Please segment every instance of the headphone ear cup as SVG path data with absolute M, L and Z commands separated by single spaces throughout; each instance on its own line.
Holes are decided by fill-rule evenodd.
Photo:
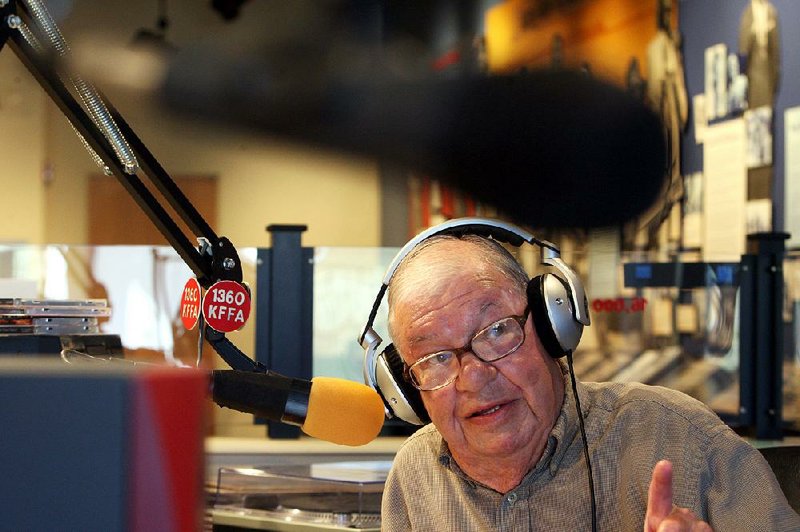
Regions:
M 422 401 L 419 391 L 409 382 L 404 378 L 404 364 L 399 354 L 393 344 L 389 344 L 377 359 L 376 372 L 377 387 L 384 399 L 385 403 L 395 416 L 409 423 L 416 425 L 421 425 L 431 422 L 429 417 Z
M 527 289 L 528 302 L 537 334 L 547 352 L 554 358 L 561 358 L 569 351 L 574 351 L 578 344 L 583 330 L 583 325 L 574 318 L 571 300 L 567 284 L 564 280 L 554 274 L 544 274 L 535 277 L 529 281 Z

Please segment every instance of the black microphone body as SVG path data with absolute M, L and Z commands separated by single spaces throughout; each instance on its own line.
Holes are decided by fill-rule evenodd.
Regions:
M 302 427 L 306 419 L 312 383 L 306 380 L 287 377 L 271 371 L 265 373 L 233 370 L 213 370 L 212 375 L 212 400 L 220 406 L 252 414 L 258 417 Z

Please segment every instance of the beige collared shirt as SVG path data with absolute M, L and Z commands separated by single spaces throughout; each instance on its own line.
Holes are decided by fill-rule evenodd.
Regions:
M 702 517 L 717 531 L 800 531 L 800 517 L 790 508 L 762 454 L 740 438 L 703 404 L 675 390 L 634 384 L 606 383 L 577 383 L 585 418 L 597 501 L 598 531 L 642 531 L 646 508 L 648 488 L 653 467 L 661 458 L 673 461 L 674 502 Z M 501 494 L 470 479 L 457 465 L 434 425 L 423 427 L 406 441 L 397 455 L 385 487 L 382 505 L 382 528 L 386 531 L 413 530 L 482 531 L 486 530 L 523 531 L 529 530 L 572 531 L 591 530 L 590 496 L 583 449 L 571 390 L 568 385 L 565 401 L 540 461 L 513 490 Z

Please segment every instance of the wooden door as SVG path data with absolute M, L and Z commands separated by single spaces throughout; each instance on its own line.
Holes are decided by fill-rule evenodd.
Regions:
M 90 177 L 89 190 L 89 227 L 88 244 L 93 245 L 168 245 L 167 241 L 116 178 L 102 175 Z M 216 179 L 212 177 L 188 176 L 173 178 L 177 185 L 213 229 L 216 224 L 216 214 L 217 188 Z M 156 192 L 156 197 L 164 204 L 173 219 L 178 223 L 178 217 Z M 194 244 L 194 237 L 183 223 L 178 224 Z

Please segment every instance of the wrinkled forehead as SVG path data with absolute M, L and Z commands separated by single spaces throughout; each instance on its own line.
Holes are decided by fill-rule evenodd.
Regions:
M 430 350 L 455 343 L 463 343 L 467 336 L 473 335 L 480 329 L 500 318 L 521 313 L 525 304 L 524 295 L 512 281 L 506 277 L 489 274 L 483 270 L 458 272 L 442 282 L 426 285 L 420 283 L 417 290 L 410 290 L 405 297 L 396 301 L 390 313 L 390 333 L 397 349 L 408 363 L 416 349 L 429 344 Z
M 517 274 L 511 273 L 512 265 L 519 267 L 506 251 L 501 249 L 500 253 L 494 252 L 483 243 L 450 238 L 432 242 L 409 255 L 398 269 L 390 284 L 388 296 L 391 323 L 395 311 L 400 307 L 434 306 L 439 302 L 455 299 L 477 290 L 491 290 L 500 293 L 515 292 L 524 297 L 527 278 L 524 272 Z
M 523 293 L 510 278 L 504 275 L 497 268 L 487 264 L 470 265 L 464 264 L 462 268 L 442 269 L 437 272 L 435 268 L 412 280 L 410 276 L 404 291 L 396 295 L 394 305 L 400 306 L 415 302 L 419 302 L 430 305 L 453 300 L 468 300 L 477 298 L 490 300 L 504 294 L 515 292 Z
M 419 296 L 421 292 L 429 294 L 438 294 L 446 291 L 451 283 L 464 280 L 478 282 L 484 284 L 496 284 L 503 281 L 504 277 L 503 273 L 474 242 L 457 239 L 433 239 L 423 243 L 402 262 L 389 285 L 389 298 L 390 306 L 415 294 Z

